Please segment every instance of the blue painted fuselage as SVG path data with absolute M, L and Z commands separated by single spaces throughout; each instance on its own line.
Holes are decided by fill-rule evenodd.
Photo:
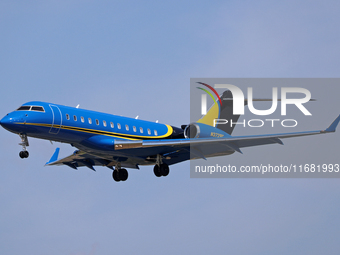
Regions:
M 1 121 L 1 125 L 13 133 L 24 134 L 31 137 L 73 144 L 80 144 L 98 149 L 102 146 L 102 149 L 113 149 L 113 140 L 131 140 L 168 139 L 181 137 L 183 133 L 181 129 L 164 124 L 146 121 L 130 118 L 98 112 L 42 102 L 35 101 L 26 103 L 17 110 L 6 115 Z
M 67 157 L 58 160 L 59 148 L 46 165 L 65 165 L 75 168 L 85 165 L 93 170 L 93 166 L 98 165 L 106 166 L 112 169 L 115 165 L 113 177 L 116 181 L 127 179 L 127 172 L 120 167 L 136 168 L 140 165 L 154 165 L 154 172 L 156 176 L 167 176 L 169 172 L 168 166 L 191 159 L 214 157 L 233 154 L 235 152 L 243 153 L 240 148 L 271 144 L 283 144 L 281 139 L 294 137 L 329 133 L 334 131 L 340 120 L 339 115 L 327 129 L 314 131 L 246 136 L 232 136 L 221 129 L 200 121 L 183 126 L 184 130 L 169 125 L 135 119 L 43 102 L 34 101 L 26 103 L 14 111 L 6 115 L 0 122 L 1 126 L 10 131 L 20 135 L 22 142 L 23 150 L 18 154 L 22 158 L 28 158 L 26 147 L 28 143 L 27 137 L 32 137 L 71 144 L 79 150 Z M 118 172 L 121 176 L 117 177 Z

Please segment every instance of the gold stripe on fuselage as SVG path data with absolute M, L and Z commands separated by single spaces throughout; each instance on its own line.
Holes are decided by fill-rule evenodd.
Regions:
M 156 139 L 169 137 L 173 132 L 173 128 L 171 126 L 167 125 L 167 132 L 165 135 L 157 136 L 147 136 L 133 135 L 121 133 L 117 133 L 113 132 L 99 130 L 89 129 L 77 127 L 68 126 L 60 125 L 54 125 L 54 127 L 58 129 L 60 126 L 60 129 L 77 131 L 80 132 L 95 134 L 103 135 L 124 139 L 134 140 L 147 139 Z M 18 123 L 16 124 L 21 124 L 34 126 L 47 127 L 51 128 L 52 124 L 32 123 Z

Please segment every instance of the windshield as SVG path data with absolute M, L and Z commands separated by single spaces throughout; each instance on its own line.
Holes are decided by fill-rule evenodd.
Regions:
M 41 106 L 22 106 L 18 108 L 17 111 L 34 111 L 45 112 L 44 108 Z

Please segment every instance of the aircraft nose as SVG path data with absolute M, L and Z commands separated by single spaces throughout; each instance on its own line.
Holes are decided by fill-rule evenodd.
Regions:
M 13 128 L 18 125 L 14 125 L 19 121 L 19 117 L 18 119 L 17 116 L 12 116 L 12 114 L 7 114 L 7 115 L 3 117 L 0 121 L 0 125 L 4 128 L 8 130 L 14 129 Z
M 24 118 L 28 115 L 17 114 L 16 112 L 14 113 L 10 113 L 3 117 L 0 121 L 0 125 L 5 129 L 11 132 L 16 133 L 21 133 L 25 131 L 25 125 L 21 125 L 26 123 Z
M 13 119 L 9 117 L 8 114 L 0 120 L 0 125 L 4 127 L 5 127 L 11 124 L 12 120 Z

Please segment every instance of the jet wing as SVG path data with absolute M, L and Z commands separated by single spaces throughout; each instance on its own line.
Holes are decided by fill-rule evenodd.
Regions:
M 206 138 L 184 139 L 143 140 L 114 140 L 114 153 L 118 157 L 112 156 L 112 151 L 107 153 L 111 157 L 105 157 L 105 155 L 94 155 L 81 150 L 76 151 L 71 155 L 58 161 L 59 147 L 46 165 L 66 165 L 76 169 L 81 166 L 86 166 L 93 170 L 93 166 L 97 165 L 106 166 L 112 169 L 119 163 L 123 167 L 139 169 L 138 165 L 149 165 L 155 163 L 157 154 L 163 155 L 163 161 L 169 165 L 191 159 L 212 157 L 216 156 L 227 155 L 237 152 L 242 153 L 241 148 L 270 144 L 283 144 L 281 139 L 303 136 L 322 134 L 334 132 L 340 120 L 340 114 L 327 129 L 314 131 L 275 134 L 244 136 L 237 136 L 226 138 Z M 115 160 L 107 160 L 112 157 Z
M 303 136 L 322 134 L 334 132 L 340 120 L 340 114 L 327 129 L 314 131 L 302 132 L 286 133 L 248 136 L 237 136 L 226 138 L 206 138 L 184 139 L 149 140 L 140 140 L 130 141 L 124 140 L 115 142 L 115 150 L 119 150 L 128 152 L 138 153 L 142 153 L 143 150 L 149 150 L 152 156 L 157 150 L 163 155 L 172 154 L 172 157 L 179 156 L 184 153 L 188 154 L 191 153 L 191 159 L 196 158 L 203 158 L 230 154 L 236 151 L 242 154 L 240 148 L 247 147 L 269 144 L 283 144 L 281 139 Z
M 103 157 L 96 156 L 80 150 L 76 150 L 73 154 L 64 158 L 58 160 L 58 157 L 60 149 L 56 147 L 56 150 L 50 160 L 50 161 L 45 164 L 45 166 L 60 165 L 66 165 L 74 169 L 76 169 L 79 167 L 85 166 L 89 168 L 94 171 L 96 171 L 95 170 L 93 166 L 99 165 L 97 166 L 105 166 L 111 169 L 120 161 L 111 160 L 113 161 L 108 160 Z M 138 165 L 133 163 L 127 162 L 125 162 L 120 165 L 124 167 L 139 169 Z

